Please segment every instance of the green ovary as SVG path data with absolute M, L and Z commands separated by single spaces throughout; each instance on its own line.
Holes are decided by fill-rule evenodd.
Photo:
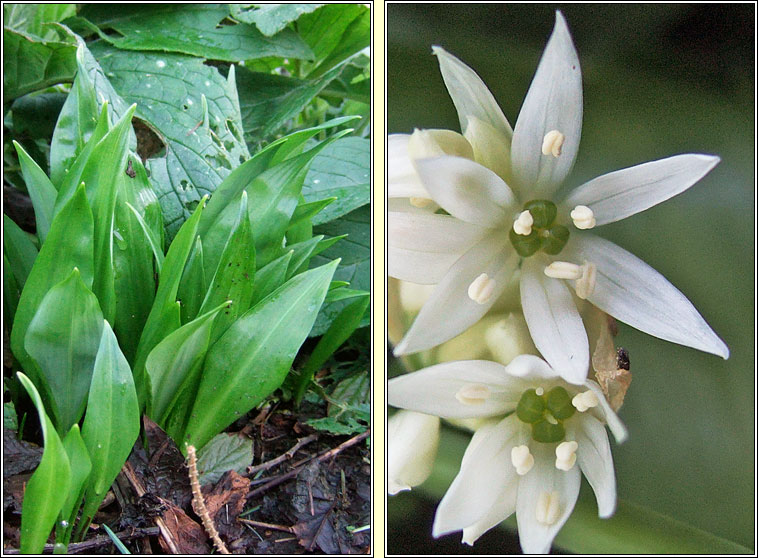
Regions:
M 532 437 L 535 441 L 546 443 L 556 443 L 565 439 L 565 429 L 563 422 L 573 416 L 576 411 L 571 401 L 571 397 L 564 387 L 557 386 L 545 393 L 539 393 L 534 389 L 530 389 L 523 392 L 516 409 L 516 416 L 523 422 L 531 425 Z
M 541 250 L 549 255 L 556 255 L 560 253 L 567 242 L 569 237 L 569 229 L 563 225 L 555 223 L 557 208 L 555 204 L 548 200 L 531 200 L 524 205 L 524 211 L 529 211 L 533 219 L 531 234 L 525 235 L 518 234 L 512 227 L 509 232 L 510 241 L 519 255 L 523 257 L 529 257 Z

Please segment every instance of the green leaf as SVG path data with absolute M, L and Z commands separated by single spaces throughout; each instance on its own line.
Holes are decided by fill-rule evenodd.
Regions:
M 335 279 L 349 281 L 352 288 L 367 291 L 371 288 L 370 272 L 371 268 L 371 238 L 370 227 L 371 217 L 370 206 L 366 205 L 343 217 L 326 224 L 314 228 L 314 233 L 332 235 L 339 233 L 347 233 L 348 237 L 311 259 L 311 266 L 318 265 L 335 258 L 342 258 L 342 262 L 335 273 Z M 347 302 L 339 301 L 324 305 L 314 326 L 311 336 L 321 335 L 325 332 Z M 362 321 L 360 327 L 365 327 L 370 323 L 367 315 Z
M 204 194 L 209 194 L 249 155 L 242 137 L 242 126 L 233 69 L 225 79 L 215 67 L 204 65 L 202 60 L 188 56 L 164 53 L 158 54 L 122 51 L 104 44 L 93 44 L 92 49 L 116 90 L 128 101 L 138 104 L 137 117 L 149 124 L 166 146 L 165 155 L 149 159 L 146 164 L 150 174 L 150 180 L 162 206 L 167 236 L 171 239 Z M 166 111 L 165 106 L 177 107 L 178 110 Z
M 287 269 L 286 278 L 287 280 L 294 276 L 306 266 L 319 244 L 323 239 L 323 234 L 298 243 L 292 244 L 286 247 L 292 255 Z
M 156 266 L 156 271 L 160 274 L 165 258 L 163 251 L 161 238 L 151 226 L 147 224 L 143 217 L 137 209 L 126 201 L 126 205 L 133 214 L 137 221 L 152 251 Z
M 319 63 L 326 59 L 339 45 L 345 32 L 354 20 L 365 13 L 369 13 L 367 7 L 357 4 L 328 4 L 309 14 L 305 14 L 299 18 L 296 25 L 299 33 L 312 49 L 314 53 L 316 62 Z M 370 39 L 367 35 L 366 39 Z
M 11 333 L 11 347 L 15 357 L 19 360 L 27 374 L 37 381 L 39 377 L 36 366 L 24 349 L 24 341 L 27 329 L 45 295 L 51 287 L 65 279 L 75 267 L 79 270 L 84 284 L 91 287 L 93 279 L 93 219 L 84 187 L 79 187 L 73 197 L 54 218 L 46 241 L 43 245 L 30 272 L 20 298 Z
M 116 548 L 118 549 L 120 553 L 126 555 L 131 554 L 127 548 L 111 529 L 105 524 L 102 524 L 103 529 L 104 529 Z
M 93 370 L 102 332 L 103 316 L 97 299 L 82 281 L 79 271 L 75 268 L 66 279 L 52 287 L 42 300 L 36 313 L 27 329 L 24 345 L 27 352 L 37 365 L 41 376 L 40 387 L 59 433 L 66 433 L 83 415 Z
M 101 28 L 117 31 L 121 36 L 101 34 L 103 38 L 119 48 L 127 50 L 175 52 L 209 59 L 234 62 L 271 56 L 310 59 L 313 55 L 308 47 L 297 34 L 288 29 L 267 38 L 255 27 L 246 23 L 236 24 L 221 23 L 229 14 L 228 8 L 222 5 L 203 4 L 165 5 L 126 4 L 117 6 L 87 5 L 80 14 Z
M 370 142 L 366 139 L 355 137 L 345 137 L 336 141 L 324 149 L 313 161 L 303 187 L 303 196 L 308 202 L 328 197 L 337 197 L 336 202 L 314 217 L 313 221 L 314 225 L 323 224 L 345 215 L 368 203 L 370 198 Z
M 305 421 L 305 424 L 320 431 L 324 431 L 336 436 L 343 436 L 363 432 L 367 429 L 366 425 L 359 422 L 354 417 L 347 417 L 343 419 L 339 419 L 334 417 L 323 417 L 318 419 L 309 419 Z
M 145 364 L 148 355 L 157 344 L 169 334 L 181 326 L 179 305 L 176 301 L 178 289 L 186 262 L 192 248 L 197 231 L 198 223 L 202 215 L 206 199 L 203 199 L 190 219 L 183 224 L 170 246 L 161 271 L 157 292 L 138 344 L 134 367 L 134 377 L 141 408 L 144 406 L 147 390 L 144 384 Z
M 201 238 L 197 235 L 195 243 L 183 272 L 177 293 L 178 298 L 181 303 L 181 318 L 182 324 L 186 324 L 196 318 L 208 290 L 204 269 L 202 243 Z
M 17 31 L 22 31 L 45 40 L 54 40 L 58 38 L 57 30 L 46 24 L 60 22 L 76 13 L 76 4 L 3 4 L 3 12 L 5 17 L 4 26 Z
M 284 29 L 288 24 L 297 20 L 302 14 L 312 12 L 323 4 L 279 4 L 263 5 L 241 4 L 230 4 L 230 14 L 239 21 L 256 25 L 259 30 L 266 36 L 272 36 Z
M 197 467 L 201 485 L 214 484 L 228 471 L 233 470 L 241 474 L 245 473 L 248 466 L 252 464 L 254 458 L 253 451 L 253 443 L 251 439 L 232 434 L 221 433 L 214 437 L 197 454 Z
M 92 462 L 92 470 L 86 484 L 84 505 L 82 509 L 82 516 L 77 533 L 82 534 L 87 528 L 104 497 L 130 453 L 140 431 L 140 415 L 136 391 L 129 365 L 119 348 L 115 335 L 107 321 L 104 325 L 94 369 L 85 419 L 82 428 L 82 435 Z
M 70 485 L 71 471 L 65 449 L 47 414 L 41 399 L 33 383 L 23 374 L 18 371 L 17 376 L 32 400 L 37 410 L 42 428 L 44 444 L 44 451 L 39 465 L 27 483 L 24 495 L 22 511 L 20 551 L 25 554 L 41 554 L 49 535 L 64 504 Z
M 254 288 L 254 294 L 251 303 L 252 307 L 275 290 L 285 283 L 288 266 L 293 255 L 292 249 L 282 256 L 274 260 L 257 271 L 255 275 Z
M 354 19 L 350 23 L 341 37 L 339 42 L 324 60 L 310 73 L 309 77 L 312 78 L 328 74 L 332 68 L 359 52 L 370 45 L 371 18 L 369 9 L 364 6 L 359 6 L 365 9 Z
M 298 405 L 314 375 L 334 352 L 346 341 L 359 326 L 370 303 L 370 296 L 366 294 L 344 307 L 335 318 L 314 349 L 300 372 L 295 391 L 295 400 Z
M 72 81 L 76 70 L 76 63 L 75 59 L 76 45 L 58 40 L 47 40 L 5 27 L 3 44 L 4 52 L 3 91 L 6 102 L 33 91 L 46 88 L 55 84 Z
M 254 407 L 281 385 L 290 368 L 296 354 L 311 329 L 338 262 L 333 262 L 296 276 L 239 318 L 211 348 L 207 356 L 202 378 L 186 434 L 187 442 L 200 448 L 224 428 Z
M 60 514 L 61 518 L 68 522 L 68 526 L 63 529 L 59 537 L 56 531 L 56 543 L 67 545 L 83 498 L 86 482 L 92 469 L 92 465 L 87 448 L 82 438 L 78 424 L 74 424 L 63 440 L 63 445 L 66 451 L 71 470 L 71 480 L 69 492 Z
M 151 396 L 148 412 L 149 416 L 163 427 L 168 414 L 175 406 L 182 391 L 189 386 L 196 385 L 199 379 L 199 375 L 210 341 L 210 335 L 215 317 L 227 304 L 223 303 L 173 332 L 160 342 L 150 353 L 146 362 L 146 371 L 150 378 Z M 181 433 L 168 432 L 177 442 L 181 437 Z
M 13 274 L 10 263 L 5 253 L 3 255 L 3 314 L 6 324 L 13 322 L 21 293 L 21 289 L 18 285 L 16 278 Z
M 213 327 L 212 342 L 216 341 L 239 315 L 247 311 L 252 300 L 256 267 L 256 250 L 248 215 L 247 192 L 242 192 L 237 223 L 225 246 L 209 288 L 199 312 L 203 313 L 225 301 L 232 301 L 215 322 Z
M 9 217 L 3 213 L 3 234 L 4 256 L 6 256 L 11 269 L 19 288 L 23 287 L 38 255 L 38 251 L 31 239 L 29 234 L 25 232 Z
M 45 173 L 27 153 L 21 145 L 14 140 L 13 144 L 16 149 L 25 183 L 34 208 L 37 231 L 40 240 L 43 244 L 48 233 L 53 216 L 53 212 L 57 191 Z
M 332 197 L 324 199 L 308 202 L 302 202 L 296 207 L 289 224 L 288 232 L 294 226 L 298 225 L 303 222 L 308 222 L 316 215 L 322 211 L 328 206 L 336 201 L 337 197 Z

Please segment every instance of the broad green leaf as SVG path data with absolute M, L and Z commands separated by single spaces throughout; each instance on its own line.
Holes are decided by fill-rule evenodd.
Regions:
M 207 355 L 202 378 L 186 433 L 187 442 L 200 448 L 227 426 L 254 407 L 281 385 L 289 370 L 297 352 L 310 331 L 337 264 L 336 261 L 296 276 L 263 300 L 237 320 L 211 348 Z
M 55 29 L 45 24 L 60 22 L 76 13 L 76 4 L 3 4 L 3 12 L 5 17 L 4 26 L 17 31 L 22 31 L 45 40 L 54 40 L 58 38 L 58 34 Z
M 7 258 L 19 288 L 23 287 L 38 255 L 38 250 L 32 241 L 29 234 L 25 232 L 9 217 L 3 213 L 3 238 L 4 254 Z
M 30 92 L 72 80 L 76 71 L 76 63 L 75 59 L 76 45 L 69 42 L 57 40 L 47 40 L 19 31 L 15 31 L 6 27 L 4 31 L 3 47 L 4 51 L 3 84 L 3 91 L 6 102 Z
M 365 6 L 361 6 L 365 8 L 349 25 L 341 37 L 339 42 L 329 54 L 308 76 L 313 78 L 328 74 L 332 68 L 364 49 L 369 47 L 371 39 L 371 17 L 369 9 Z
M 335 273 L 335 279 L 349 281 L 352 289 L 369 291 L 371 287 L 370 271 L 371 267 L 371 234 L 370 230 L 371 216 L 370 206 L 366 205 L 338 219 L 326 224 L 314 228 L 314 233 L 331 235 L 345 233 L 349 236 L 311 259 L 311 267 L 336 258 L 342 258 L 342 262 Z M 311 336 L 323 334 L 347 302 L 339 301 L 324 305 L 314 326 Z M 360 328 L 368 325 L 370 320 L 367 315 L 362 321 Z
M 27 153 L 21 145 L 14 140 L 13 143 L 16 149 L 25 183 L 34 208 L 38 236 L 43 244 L 50 227 L 57 191 L 45 173 Z
M 57 120 L 64 104 L 68 97 L 68 93 L 56 92 L 37 93 L 23 96 L 15 100 L 11 105 L 12 125 L 14 134 L 19 134 L 32 139 L 44 139 L 47 144 L 53 134 Z
M 368 12 L 368 7 L 357 4 L 327 4 L 312 13 L 306 14 L 299 18 L 296 25 L 298 32 L 313 50 L 316 62 L 319 63 L 326 59 L 339 45 L 345 32 L 355 19 Z
M 114 285 L 116 309 L 114 329 L 125 357 L 130 363 L 134 362 L 138 342 L 153 303 L 155 292 L 154 258 L 152 247 L 142 227 L 146 219 L 162 230 L 162 217 L 159 203 L 149 184 L 144 167 L 137 157 L 131 156 L 130 158 L 135 177 L 131 177 L 125 172 L 119 172 L 116 179 L 117 197 L 114 214 L 113 235 L 113 255 Z M 146 216 L 143 220 L 140 211 Z M 153 234 L 153 229 L 146 225 Z M 130 207 L 139 212 L 134 213 Z
M 249 146 L 259 145 L 280 129 L 286 122 L 296 116 L 342 71 L 342 67 L 335 67 L 319 78 L 305 80 L 266 73 L 252 72 L 244 68 L 238 69 L 237 80 L 242 120 L 245 132 L 245 140 Z
M 52 287 L 42 300 L 37 311 L 26 332 L 24 346 L 30 357 L 34 359 L 43 378 L 40 386 L 59 433 L 66 433 L 83 416 L 93 370 L 102 332 L 103 316 L 97 299 L 82 281 L 78 270 L 74 269 L 66 279 Z
M 357 297 L 362 297 L 369 293 L 364 290 L 357 290 L 345 288 L 341 286 L 337 288 L 331 288 L 325 299 L 325 304 Z
M 233 69 L 225 79 L 215 67 L 204 65 L 201 59 L 177 54 L 122 51 L 106 44 L 92 44 L 92 53 L 97 57 L 116 91 L 127 101 L 139 104 L 136 116 L 150 125 L 166 145 L 165 156 L 151 158 L 146 163 L 152 184 L 161 203 L 168 239 L 172 238 L 204 194 L 211 194 L 225 177 L 249 157 L 242 135 L 242 126 Z M 166 106 L 178 108 L 167 112 Z
M 163 251 L 161 239 L 154 229 L 148 225 L 138 210 L 133 206 L 127 202 L 126 205 L 132 213 L 136 219 L 152 251 L 156 266 L 156 271 L 160 274 L 165 258 Z
M 21 293 L 21 287 L 18 286 L 17 280 L 13 273 L 12 267 L 8 259 L 6 254 L 3 254 L 3 314 L 6 324 L 12 324 L 13 322 Z
M 241 4 L 230 4 L 230 14 L 239 21 L 256 25 L 260 32 L 267 36 L 275 35 L 282 30 L 290 23 L 297 20 L 302 14 L 313 12 L 323 4 L 279 4 L 263 5 Z
M 258 270 L 255 275 L 253 300 L 250 302 L 252 307 L 271 293 L 285 283 L 288 266 L 294 252 L 291 250 Z
M 345 137 L 336 141 L 324 149 L 313 161 L 303 187 L 303 196 L 308 201 L 313 201 L 327 197 L 336 197 L 337 201 L 313 218 L 314 225 L 322 224 L 343 216 L 368 203 L 370 199 L 370 142 L 366 139 L 354 137 Z
M 93 219 L 84 187 L 79 187 L 73 197 L 54 218 L 46 241 L 43 245 L 30 272 L 20 298 L 11 333 L 11 347 L 15 357 L 19 360 L 27 374 L 35 381 L 39 380 L 36 366 L 24 349 L 24 341 L 27 329 L 45 295 L 51 287 L 65 279 L 75 267 L 79 270 L 82 280 L 87 287 L 91 287 L 93 279 L 93 245 Z
M 334 197 L 308 202 L 302 202 L 296 207 L 289 224 L 290 228 L 303 222 L 312 220 L 314 216 L 318 214 L 331 204 L 338 200 Z
M 319 244 L 324 239 L 323 235 L 318 235 L 304 241 L 289 245 L 287 248 L 292 254 L 287 270 L 286 279 L 290 278 L 297 274 L 310 260 Z
M 149 416 L 163 427 L 168 413 L 175 405 L 184 385 L 197 384 L 201 368 L 209 345 L 211 332 L 215 317 L 228 304 L 224 303 L 177 329 L 160 342 L 150 353 L 146 362 L 146 371 L 150 378 L 151 396 L 148 412 Z M 176 441 L 181 438 L 173 432 L 168 432 Z
M 206 281 L 203 260 L 203 251 L 201 238 L 197 235 L 195 243 L 184 270 L 182 276 L 177 293 L 178 298 L 181 303 L 181 319 L 183 325 L 194 320 L 198 313 L 208 290 L 207 279 Z
M 118 32 L 120 36 L 102 34 L 103 38 L 119 48 L 127 50 L 174 52 L 215 60 L 235 61 L 274 56 L 305 59 L 313 58 L 311 51 L 298 35 L 290 30 L 285 30 L 272 36 L 266 37 L 255 27 L 246 23 L 234 24 L 220 23 L 229 16 L 228 8 L 222 5 L 203 4 L 151 5 L 142 4 L 94 5 L 85 6 L 81 14 L 102 29 L 110 29 Z
M 82 429 L 82 436 L 92 462 L 92 470 L 86 482 L 85 501 L 77 534 L 83 533 L 87 528 L 104 497 L 130 453 L 139 433 L 140 427 L 139 406 L 130 368 L 118 345 L 116 338 L 107 320 L 104 325 L 93 373 L 86 413 Z
M 183 271 L 194 242 L 197 231 L 198 223 L 201 217 L 205 203 L 204 198 L 190 219 L 183 224 L 170 246 L 161 271 L 157 292 L 138 345 L 133 371 L 141 408 L 145 402 L 146 392 L 144 384 L 145 364 L 148 355 L 161 340 L 181 325 L 179 305 L 176 301 L 177 294 Z
M 253 440 L 234 434 L 221 433 L 208 442 L 197 454 L 197 467 L 201 485 L 214 484 L 228 471 L 233 470 L 243 475 L 253 461 Z
M 200 313 L 206 312 L 225 301 L 232 302 L 214 323 L 212 336 L 212 342 L 216 341 L 236 318 L 249 308 L 253 296 L 254 280 L 256 268 L 256 251 L 248 214 L 247 192 L 243 192 L 239 208 L 238 221 L 225 246 L 206 296 L 200 309 Z
M 79 425 L 74 424 L 63 440 L 63 445 L 67 455 L 71 470 L 71 482 L 66 500 L 62 508 L 60 516 L 63 520 L 68 522 L 68 526 L 62 529 L 59 537 L 56 529 L 56 542 L 67 546 L 83 498 L 86 482 L 92 469 L 92 465 L 87 448 L 81 436 Z
M 22 511 L 20 551 L 25 554 L 41 554 L 49 535 L 64 504 L 70 485 L 71 471 L 65 449 L 51 421 L 47 415 L 41 398 L 34 385 L 23 373 L 18 372 L 17 376 L 35 405 L 42 428 L 44 444 L 44 451 L 39 465 L 27 483 L 24 495 Z
M 335 318 L 314 349 L 303 367 L 300 371 L 295 392 L 295 400 L 298 405 L 314 375 L 334 352 L 346 341 L 359 326 L 371 300 L 368 294 L 355 300 L 343 308 Z

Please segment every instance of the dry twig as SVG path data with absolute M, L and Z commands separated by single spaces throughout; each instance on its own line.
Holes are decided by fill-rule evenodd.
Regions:
M 226 546 L 220 537 L 213 521 L 205 505 L 200 486 L 197 469 L 195 447 L 191 445 L 187 445 L 187 450 L 189 474 L 193 496 L 193 500 L 197 512 L 200 516 L 204 527 L 211 538 L 217 550 L 222 554 L 230 554 Z

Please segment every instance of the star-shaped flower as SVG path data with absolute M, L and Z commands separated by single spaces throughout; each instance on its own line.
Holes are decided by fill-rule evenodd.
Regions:
M 434 347 L 470 327 L 488 311 L 514 273 L 520 273 L 521 304 L 534 342 L 544 358 L 570 382 L 580 385 L 586 378 L 589 365 L 588 339 L 574 297 L 585 299 L 612 316 L 651 335 L 728 358 L 729 350 L 686 297 L 660 274 L 632 254 L 586 230 L 634 215 L 666 200 L 695 184 L 720 161 L 717 156 L 698 154 L 679 155 L 606 174 L 585 183 L 562 198 L 555 193 L 572 168 L 578 150 L 582 118 L 582 91 L 579 61 L 563 16 L 557 11 L 556 23 L 513 130 L 487 88 L 475 72 L 440 47 L 434 47 L 446 85 L 458 112 L 463 135 L 444 130 L 417 130 L 412 136 L 394 135 L 389 140 L 389 275 L 408 281 L 438 285 L 404 339 L 394 349 L 398 356 Z
M 388 388 L 388 403 L 394 406 L 449 419 L 488 418 L 494 419 L 476 431 L 464 455 L 459 472 L 437 509 L 433 530 L 435 537 L 462 529 L 464 542 L 472 545 L 479 536 L 516 512 L 521 548 L 527 553 L 547 553 L 555 536 L 570 515 L 577 500 L 582 471 L 595 492 L 600 518 L 612 516 L 616 503 L 615 477 L 609 442 L 605 429 L 606 424 L 620 443 L 627 435 L 625 428 L 606 400 L 597 384 L 588 380 L 581 386 L 566 383 L 542 358 L 521 354 L 507 366 L 487 361 L 462 361 L 440 364 L 390 380 Z

